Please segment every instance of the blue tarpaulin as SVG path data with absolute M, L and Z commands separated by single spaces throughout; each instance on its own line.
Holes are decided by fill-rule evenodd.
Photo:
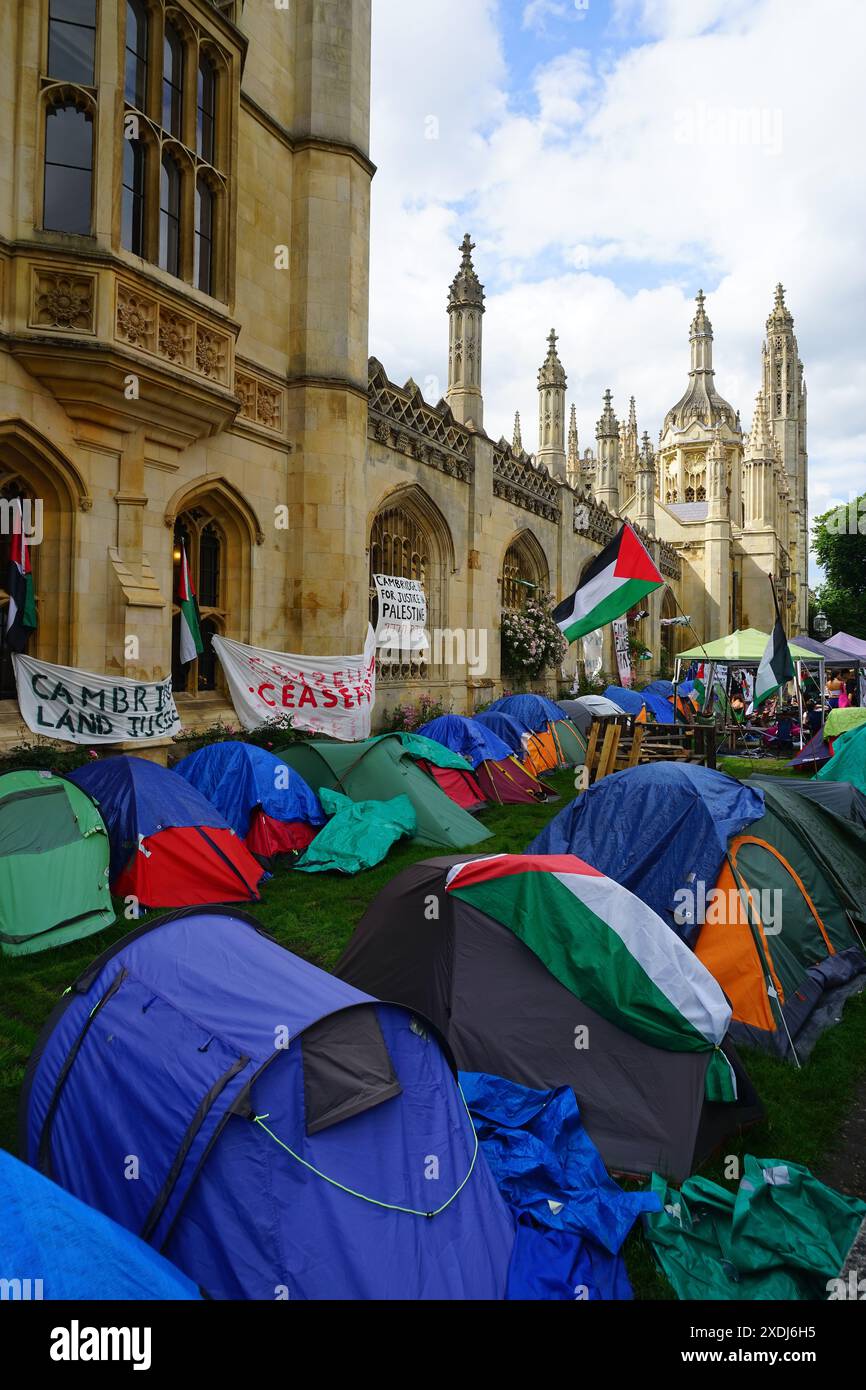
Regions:
M 509 752 L 522 760 L 525 753 L 522 735 L 533 732 L 527 725 L 510 715 L 500 711 L 486 710 L 474 716 L 475 722 L 481 724 L 507 745 Z
M 514 1223 L 481 1154 L 448 1061 L 433 1035 L 412 1011 L 377 1001 L 287 951 L 263 934 L 254 919 L 230 910 L 210 908 L 152 921 L 113 944 L 74 985 L 48 1024 L 25 1083 L 26 1157 L 37 1164 L 42 1144 L 56 1182 L 151 1243 L 215 1299 L 302 1300 L 502 1299 L 514 1240 Z M 129 1154 L 142 1156 L 139 1180 L 123 1180 Z
M 674 927 L 673 912 L 676 891 L 695 881 L 704 881 L 708 892 L 716 884 L 730 837 L 764 815 L 764 793 L 716 771 L 698 765 L 660 762 L 618 772 L 597 783 L 561 811 L 526 849 L 528 854 L 574 854 L 632 891 Z
M 97 802 L 108 830 L 111 849 L 110 874 L 112 880 L 122 871 L 129 859 L 130 852 L 141 840 L 167 828 L 198 826 L 229 829 L 228 822 L 218 809 L 192 785 L 176 773 L 146 759 L 123 755 L 99 760 L 70 772 L 69 778 Z
M 649 683 L 644 689 L 644 693 L 650 693 L 658 695 L 665 699 L 671 699 L 673 695 L 673 682 L 665 679 L 658 679 Z
M 609 1176 L 599 1154 L 583 1126 L 571 1087 L 537 1091 L 485 1073 L 461 1073 L 461 1085 L 486 1157 L 500 1191 L 517 1218 L 517 1237 L 509 1275 L 508 1297 L 515 1299 L 629 1299 L 632 1295 L 620 1250 L 638 1215 L 661 1210 L 656 1194 L 623 1191 Z
M 448 714 L 431 721 L 418 730 L 420 735 L 439 743 L 468 759 L 474 769 L 487 760 L 500 761 L 511 756 L 512 749 L 487 726 L 473 718 Z
M 195 1300 L 201 1297 L 195 1284 L 131 1232 L 74 1197 L 53 1182 L 0 1148 L 0 1261 L 3 1279 L 21 1281 L 23 1298 L 70 1301 L 87 1300 Z
M 241 838 L 247 837 L 253 811 L 258 807 L 273 820 L 289 823 L 301 822 L 314 826 L 324 825 L 325 816 L 318 798 L 299 774 L 272 752 L 240 741 L 226 741 L 207 746 L 190 755 L 177 764 L 175 771 L 212 803 Z
M 550 724 L 561 720 L 565 717 L 561 708 L 546 697 L 535 694 L 524 694 L 504 697 L 492 703 L 489 711 L 506 714 L 518 720 L 531 732 L 540 732 Z

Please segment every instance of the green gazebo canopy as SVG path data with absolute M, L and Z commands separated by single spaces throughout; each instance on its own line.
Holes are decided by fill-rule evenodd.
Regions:
M 730 662 L 748 664 L 760 664 L 769 639 L 769 634 L 754 628 L 736 631 L 727 636 L 676 654 L 679 660 L 684 662 L 699 661 Z M 818 659 L 815 654 L 791 641 L 788 644 L 792 659 L 814 662 Z

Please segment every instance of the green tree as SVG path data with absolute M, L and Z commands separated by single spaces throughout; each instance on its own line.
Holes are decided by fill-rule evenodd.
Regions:
M 834 631 L 842 630 L 866 639 L 866 493 L 851 502 L 835 507 L 816 519 L 813 528 L 813 547 L 816 558 L 824 570 L 825 582 L 817 591 L 817 602 L 830 621 Z

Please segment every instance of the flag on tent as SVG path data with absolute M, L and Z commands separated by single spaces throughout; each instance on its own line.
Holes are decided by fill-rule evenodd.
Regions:
M 600 553 L 588 569 L 572 595 L 561 602 L 553 612 L 553 619 L 569 642 L 606 625 L 622 615 L 664 582 L 652 558 L 630 525 L 625 523 L 618 534 Z
M 12 510 L 13 518 L 8 572 L 6 585 L 9 597 L 6 619 L 6 645 L 11 652 L 25 653 L 30 634 L 37 629 L 37 615 L 29 549 L 23 523 L 23 511 L 20 499 L 15 499 Z
M 728 1028 L 732 1010 L 710 972 L 696 968 L 697 958 L 644 902 L 574 855 L 522 855 L 499 855 L 456 864 L 448 871 L 446 890 L 511 929 L 563 985 L 604 1018 L 652 1046 L 672 1051 L 707 1051 L 712 1053 L 705 1081 L 708 1100 L 736 1100 L 736 1081 L 731 1067 L 720 1047 Z
M 191 662 L 203 653 L 204 649 L 200 631 L 198 605 L 190 574 L 185 548 L 182 543 L 181 550 L 181 564 L 178 600 L 180 611 L 180 660 L 184 664 Z
M 795 678 L 794 667 L 780 613 L 775 585 L 771 575 L 770 579 L 775 609 L 775 623 L 757 671 L 755 682 L 754 703 L 756 708 L 765 702 L 767 698 L 776 693 L 789 681 Z

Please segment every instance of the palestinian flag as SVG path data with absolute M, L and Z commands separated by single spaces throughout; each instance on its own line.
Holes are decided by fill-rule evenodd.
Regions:
M 624 614 L 664 582 L 650 555 L 627 522 L 615 538 L 604 548 L 586 572 L 574 594 L 561 602 L 553 612 L 553 619 L 569 642 L 606 625 Z
M 181 564 L 178 600 L 180 611 L 180 660 L 183 665 L 195 660 L 204 650 L 200 631 L 198 607 L 194 588 L 191 579 L 185 548 L 182 544 L 181 549 Z
M 561 984 L 607 1020 L 653 1046 L 672 1051 L 704 1051 L 712 1054 L 706 1076 L 707 1099 L 735 1100 L 736 1086 L 732 1070 L 720 1047 L 730 1023 L 731 1009 L 718 983 L 689 949 L 648 906 L 625 888 L 572 855 L 498 855 L 455 865 L 448 874 L 446 889 L 508 928 L 536 955 Z
M 795 671 L 779 609 L 775 585 L 771 576 L 770 581 L 773 594 L 775 611 L 775 621 L 773 629 L 756 674 L 754 696 L 754 705 L 756 709 L 770 697 L 775 694 L 789 681 L 794 679 Z
M 13 524 L 6 586 L 9 597 L 6 617 L 5 640 L 7 648 L 12 652 L 25 653 L 30 634 L 37 629 L 37 615 L 29 549 L 23 525 L 23 512 L 20 499 L 16 499 L 13 508 Z

